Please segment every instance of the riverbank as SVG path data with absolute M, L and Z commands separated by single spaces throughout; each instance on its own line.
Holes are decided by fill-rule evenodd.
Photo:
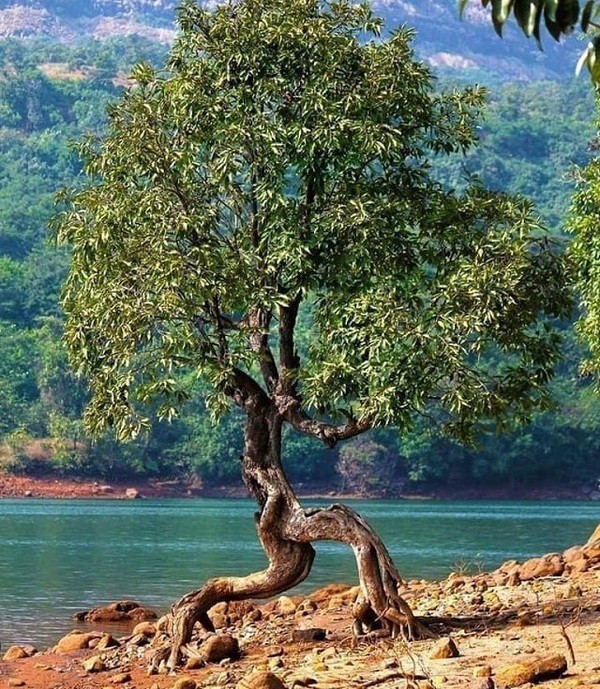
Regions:
M 81 499 L 181 498 L 203 497 L 226 498 L 242 498 L 248 496 L 242 484 L 211 487 L 205 487 L 197 482 L 152 479 L 105 482 L 75 478 L 58 477 L 53 475 L 38 476 L 0 473 L 0 498 Z M 451 488 L 436 488 L 416 493 L 400 492 L 386 497 L 411 500 L 430 499 L 477 500 L 600 500 L 600 491 L 560 486 L 547 485 L 527 488 L 502 486 Z M 298 488 L 299 496 L 306 498 L 374 498 L 379 497 L 353 494 L 335 490 L 330 486 L 301 484 Z
M 54 650 L 0 662 L 0 688 L 23 686 L 30 689 L 103 689 L 120 685 L 132 689 L 192 689 L 224 687 L 239 689 L 289 689 L 314 686 L 318 689 L 385 689 L 492 688 L 511 686 L 529 686 L 542 680 L 546 689 L 600 686 L 600 526 L 586 545 L 521 563 L 509 561 L 490 574 L 482 573 L 469 577 L 455 572 L 442 582 L 409 581 L 400 591 L 418 615 L 424 616 L 439 635 L 439 639 L 407 643 L 401 639 L 377 638 L 355 639 L 350 632 L 352 604 L 359 590 L 336 584 L 304 597 L 282 597 L 259 606 L 249 602 L 218 606 L 210 612 L 218 632 L 216 636 L 198 632 L 186 649 L 187 667 L 174 674 L 150 673 L 148 667 L 162 642 L 158 624 L 148 623 L 118 638 L 106 634 L 101 628 L 80 627 Z

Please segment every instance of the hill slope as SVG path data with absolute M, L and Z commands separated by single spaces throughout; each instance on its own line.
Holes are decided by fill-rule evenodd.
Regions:
M 572 74 L 581 46 L 575 40 L 559 45 L 546 35 L 543 51 L 539 51 L 532 40 L 528 41 L 513 25 L 507 27 L 504 41 L 495 36 L 488 15 L 490 9 L 484 9 L 474 0 L 468 5 L 463 22 L 458 20 L 455 0 L 421 0 L 413 2 L 402 0 L 374 0 L 375 10 L 388 21 L 388 27 L 404 23 L 416 29 L 418 34 L 416 44 L 419 53 L 436 67 L 455 72 L 478 72 L 479 77 L 488 80 L 527 80 L 554 79 Z M 139 34 L 162 41 L 170 41 L 174 36 L 174 14 L 177 3 L 173 0 L 29 0 L 17 2 L 2 0 L 0 4 L 0 37 L 19 36 L 47 36 L 63 41 L 73 41 L 85 37 L 104 38 L 121 34 Z

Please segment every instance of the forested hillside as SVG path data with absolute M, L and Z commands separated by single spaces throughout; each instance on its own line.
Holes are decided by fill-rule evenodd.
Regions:
M 477 73 L 479 79 L 492 82 L 510 79 L 535 80 L 567 77 L 572 74 L 582 46 L 573 41 L 560 44 L 549 38 L 544 41 L 543 50 L 538 49 L 533 39 L 524 40 L 517 27 L 509 23 L 504 32 L 504 39 L 500 40 L 488 31 L 490 6 L 484 9 L 477 0 L 471 0 L 466 7 L 463 21 L 459 20 L 457 4 L 454 0 L 420 0 L 409 2 L 402 0 L 375 0 L 373 4 L 377 14 L 385 18 L 389 26 L 408 25 L 417 31 L 416 51 L 433 66 L 458 76 L 468 71 Z M 113 36 L 138 34 L 159 41 L 167 41 L 173 37 L 175 7 L 180 3 L 170 0 L 0 0 L 0 37 L 46 36 L 67 43 L 82 37 L 101 39 Z
M 84 42 L 62 42 L 47 38 L 7 39 L 0 42 L 0 351 L 0 467 L 9 470 L 76 472 L 92 476 L 196 474 L 208 485 L 236 479 L 243 431 L 234 411 L 215 428 L 202 402 L 202 390 L 190 401 L 183 416 L 172 423 L 156 422 L 150 435 L 121 446 L 108 436 L 93 444 L 84 436 L 81 418 L 87 391 L 70 372 L 61 344 L 60 287 L 68 266 L 68 251 L 48 242 L 47 222 L 53 212 L 55 192 L 78 176 L 79 164 L 69 147 L 70 140 L 103 130 L 106 106 L 126 87 L 128 70 L 138 59 L 161 64 L 167 48 L 159 42 L 134 35 Z M 426 420 L 417 421 L 413 434 L 401 439 L 394 430 L 379 431 L 334 451 L 302 437 L 289 438 L 285 460 L 292 480 L 303 482 L 342 482 L 346 488 L 361 491 L 383 491 L 441 483 L 453 485 L 531 483 L 545 481 L 594 487 L 600 474 L 600 402 L 578 373 L 579 349 L 569 323 L 564 323 L 566 358 L 553 385 L 558 409 L 537 415 L 531 425 L 505 435 L 480 437 L 480 448 L 464 448 L 440 437 Z M 466 157 L 435 164 L 444 183 L 459 187 L 467 174 L 478 174 L 489 186 L 521 192 L 534 199 L 541 216 L 559 239 L 571 189 L 569 166 L 587 162 L 592 131 L 593 98 L 584 80 L 495 86 L 490 92 L 486 117 L 480 128 L 481 146 Z M 55 2 L 29 4 L 67 18 L 120 8 L 148 12 L 157 23 L 159 11 L 172 12 L 171 3 Z M 310 313 L 306 313 L 304 327 L 310 328 Z

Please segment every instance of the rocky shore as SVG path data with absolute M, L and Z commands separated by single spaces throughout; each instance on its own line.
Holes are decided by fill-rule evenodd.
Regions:
M 29 646 L 16 646 L 3 650 L 0 665 L 0 688 L 23 687 L 34 689 L 104 689 L 120 686 L 130 689 L 192 689 L 226 687 L 233 689 L 356 688 L 406 689 L 528 687 L 541 682 L 546 689 L 600 686 L 600 525 L 584 546 L 574 546 L 563 553 L 551 553 L 522 563 L 509 561 L 493 572 L 467 576 L 455 572 L 442 582 L 406 581 L 401 594 L 438 635 L 438 639 L 407 643 L 404 639 L 354 638 L 351 633 L 351 609 L 359 589 L 335 584 L 305 596 L 281 597 L 261 605 L 250 602 L 216 605 L 210 613 L 218 634 L 197 633 L 185 650 L 185 667 L 171 675 L 158 660 L 164 639 L 164 622 L 136 602 L 123 601 L 79 615 L 74 630 L 48 651 L 40 652 Z M 114 633 L 115 613 L 126 627 L 121 635 Z M 113 625 L 111 634 L 105 630 L 108 621 Z
M 0 498 L 87 499 L 182 498 L 204 497 L 227 498 L 248 497 L 243 484 L 206 487 L 195 481 L 153 479 L 106 482 L 81 478 L 67 478 L 50 475 L 42 476 L 0 473 Z M 576 500 L 600 500 L 600 490 L 549 485 L 535 488 L 477 487 L 466 487 L 460 490 L 450 488 L 427 491 L 420 493 L 399 493 L 385 497 L 408 499 L 456 499 L 473 500 L 488 499 L 549 500 L 553 499 Z M 300 497 L 364 498 L 369 496 L 341 493 L 330 486 L 301 484 L 297 486 Z M 374 494 L 373 498 L 382 497 Z

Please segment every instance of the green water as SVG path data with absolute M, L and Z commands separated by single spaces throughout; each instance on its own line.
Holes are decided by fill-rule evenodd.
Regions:
M 13 643 L 32 642 L 43 648 L 73 627 L 72 613 L 123 598 L 132 598 L 163 612 L 173 601 L 211 576 L 222 574 L 242 574 L 259 569 L 266 563 L 253 528 L 254 503 L 244 500 L 86 501 L 0 500 L 0 642 L 4 648 Z M 557 502 L 351 501 L 352 506 L 371 522 L 383 538 L 405 578 L 442 578 L 455 568 L 468 566 L 491 570 L 508 558 L 524 559 L 584 542 L 600 519 L 600 503 Z M 299 590 L 309 590 L 333 581 L 356 583 L 354 560 L 349 550 L 337 543 L 317 544 L 317 558 L 310 577 Z

